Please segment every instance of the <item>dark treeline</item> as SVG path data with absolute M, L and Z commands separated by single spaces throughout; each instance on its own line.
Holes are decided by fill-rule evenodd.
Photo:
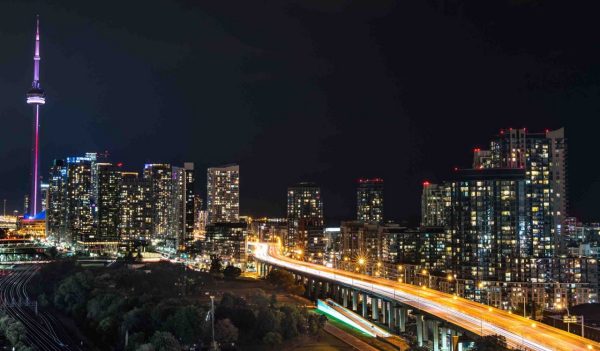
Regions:
M 212 275 L 187 270 L 182 266 L 165 263 L 151 264 L 136 270 L 119 265 L 119 268 L 83 268 L 69 261 L 46 264 L 35 277 L 30 285 L 41 307 L 56 311 L 74 320 L 80 330 L 93 344 L 85 347 L 107 350 L 158 350 L 207 349 L 212 342 L 212 333 L 210 314 L 210 302 L 205 294 L 208 286 L 214 284 Z M 277 303 L 275 295 L 269 296 L 263 292 L 250 295 L 245 298 L 225 293 L 216 304 L 215 315 L 215 338 L 222 350 L 249 349 L 259 350 L 273 348 L 296 338 L 317 336 L 321 334 L 326 318 L 295 306 Z

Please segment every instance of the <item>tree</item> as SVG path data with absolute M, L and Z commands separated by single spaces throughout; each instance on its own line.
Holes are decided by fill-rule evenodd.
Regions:
M 49 248 L 47 252 L 51 259 L 52 258 L 56 258 L 58 254 L 58 251 L 56 247 L 54 246 L 53 246 Z
M 242 271 L 241 270 L 240 268 L 230 265 L 229 265 L 224 269 L 223 273 L 226 278 L 230 279 L 234 279 L 240 276 Z
M 212 274 L 216 274 L 221 273 L 222 267 L 221 258 L 215 255 L 211 256 L 211 263 L 209 271 Z
M 300 334 L 298 327 L 299 322 L 302 318 L 301 314 L 295 306 L 287 305 L 283 305 L 280 309 L 284 316 L 281 321 L 281 330 L 282 334 L 285 339 L 292 339 Z
M 268 308 L 270 306 L 270 302 L 268 297 L 260 290 L 258 291 L 260 292 L 250 295 L 249 299 L 252 304 L 256 305 L 257 309 L 260 310 L 264 308 Z
M 149 343 L 145 343 L 147 344 L 143 344 L 136 348 L 135 351 L 156 351 L 155 347 L 151 344 Z
M 110 343 L 117 339 L 118 324 L 116 319 L 112 316 L 108 316 L 101 320 L 98 324 L 97 329 L 98 333 L 102 338 L 106 342 Z
M 257 321 L 257 327 L 256 331 L 259 338 L 264 337 L 267 333 L 279 331 L 280 324 L 281 318 L 280 319 L 281 313 L 278 311 L 267 308 L 263 308 L 258 312 Z
M 215 337 L 217 341 L 223 344 L 231 344 L 236 342 L 238 338 L 238 330 L 229 319 L 222 319 L 217 322 L 215 326 Z
M 169 317 L 165 323 L 166 327 L 170 331 L 180 340 L 185 344 L 189 345 L 198 342 L 202 337 L 202 331 L 205 320 L 202 316 L 206 313 L 194 306 L 186 306 L 177 309 L 177 311 L 173 315 Z
M 289 293 L 300 295 L 304 293 L 304 288 L 302 285 L 296 284 L 294 277 L 290 272 L 283 270 L 278 269 L 274 269 L 268 274 L 267 279 L 270 283 L 278 288 L 283 290 Z
M 324 327 L 327 320 L 326 316 L 320 314 L 310 313 L 308 316 L 307 320 L 308 324 L 308 331 L 311 335 L 315 335 L 316 336 L 320 335 Z
M 277 332 L 269 332 L 262 338 L 262 342 L 266 345 L 272 347 L 276 346 L 281 344 L 283 340 L 282 335 Z
M 83 318 L 84 316 L 88 293 L 91 289 L 93 282 L 93 277 L 90 271 L 86 271 L 84 272 L 79 272 L 66 278 L 60 283 L 54 296 L 54 302 L 55 306 L 78 318 Z
M 156 331 L 153 335 L 150 340 L 150 344 L 153 346 L 156 351 L 181 351 L 181 346 L 177 340 L 172 334 L 168 332 Z
M 123 320 L 121 324 L 121 329 L 123 333 L 127 331 L 130 333 L 143 332 L 149 335 L 153 329 L 152 320 L 148 311 L 144 308 L 134 308 L 128 312 L 123 316 Z
M 5 331 L 5 336 L 13 346 L 17 346 L 17 344 L 24 344 L 26 336 L 26 330 L 23 324 L 19 321 L 14 320 L 10 323 Z

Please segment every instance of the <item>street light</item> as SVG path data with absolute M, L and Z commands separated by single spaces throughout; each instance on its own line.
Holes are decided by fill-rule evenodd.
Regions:
M 431 275 L 429 275 L 429 272 L 425 269 L 423 269 L 421 273 L 428 278 L 427 285 L 427 287 L 430 287 L 431 285 Z
M 214 296 L 211 295 L 210 297 L 211 301 L 211 314 L 212 334 L 212 348 L 213 350 L 217 350 L 217 347 L 215 339 L 215 326 L 214 321 L 215 317 L 214 300 Z

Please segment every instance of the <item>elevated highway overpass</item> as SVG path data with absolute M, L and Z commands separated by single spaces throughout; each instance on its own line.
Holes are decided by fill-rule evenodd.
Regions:
M 293 259 L 280 254 L 279 245 L 263 243 L 251 243 L 254 247 L 253 254 L 258 263 L 259 273 L 264 275 L 273 267 L 283 268 L 290 271 L 307 284 L 309 295 L 316 297 L 327 295 L 367 317 L 370 313 L 372 320 L 388 326 L 390 330 L 404 332 L 406 327 L 407 311 L 411 309 L 416 321 L 418 345 L 429 345 L 435 350 L 449 350 L 452 337 L 462 333 L 474 335 L 499 335 L 505 337 L 508 345 L 514 349 L 544 351 L 579 351 L 600 350 L 600 343 L 567 332 L 508 312 L 442 292 L 421 287 L 336 269 Z

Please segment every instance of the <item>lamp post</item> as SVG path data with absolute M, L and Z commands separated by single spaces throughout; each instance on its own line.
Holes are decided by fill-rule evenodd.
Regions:
M 426 277 L 427 277 L 427 287 L 430 288 L 431 284 L 431 275 L 429 275 L 429 272 L 425 269 L 423 269 L 421 273 Z
M 211 295 L 210 297 L 211 301 L 211 315 L 212 335 L 212 350 L 217 350 L 217 347 L 215 339 L 215 330 L 214 317 L 215 313 L 214 306 L 214 296 Z

